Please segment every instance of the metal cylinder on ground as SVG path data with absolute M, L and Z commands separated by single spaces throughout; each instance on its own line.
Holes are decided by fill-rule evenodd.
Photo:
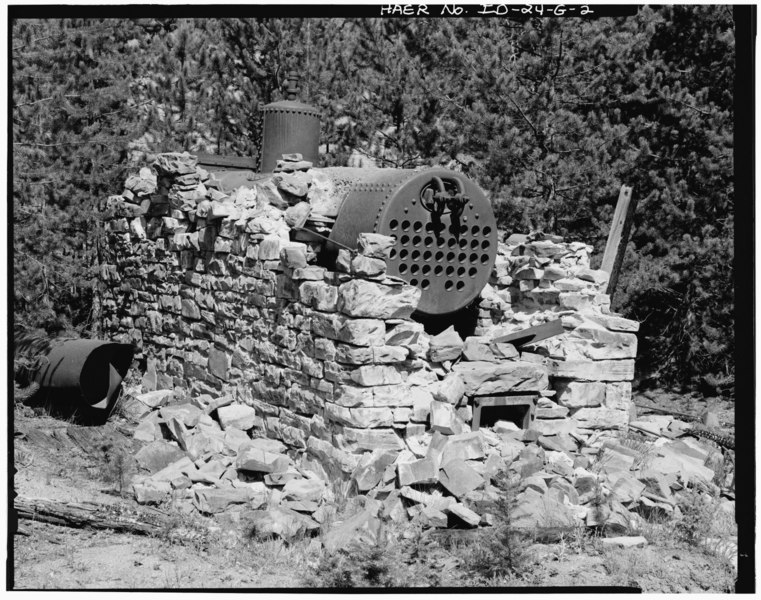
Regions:
M 36 378 L 42 389 L 52 391 L 61 397 L 78 401 L 91 408 L 107 410 L 115 400 L 120 385 L 130 367 L 134 353 L 133 345 L 92 339 L 76 339 L 63 341 L 54 345 L 48 354 L 45 363 L 39 371 Z

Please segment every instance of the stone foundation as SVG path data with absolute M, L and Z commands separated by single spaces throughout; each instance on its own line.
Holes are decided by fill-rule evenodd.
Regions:
M 166 154 L 128 180 L 123 195 L 110 197 L 104 205 L 105 238 L 99 298 L 103 337 L 135 344 L 144 363 L 143 391 L 170 389 L 208 414 L 215 414 L 222 428 L 282 441 L 290 458 L 330 477 L 353 478 L 362 492 L 384 483 L 384 467 L 395 463 L 401 493 L 421 493 L 404 486 L 441 480 L 468 481 L 459 464 L 449 467 L 436 448 L 468 463 L 479 460 L 481 474 L 496 466 L 488 458 L 511 452 L 497 442 L 469 450 L 474 396 L 531 394 L 537 397 L 532 429 L 546 436 L 569 435 L 581 441 L 605 432 L 624 430 L 628 424 L 638 323 L 610 314 L 605 273 L 589 269 L 590 246 L 544 235 L 512 236 L 500 246 L 490 285 L 482 291 L 474 335 L 462 339 L 452 328 L 432 337 L 412 317 L 421 291 L 384 273 L 390 238 L 373 234 L 363 235 L 357 254 L 341 250 L 335 265 L 317 265 L 319 242 L 296 241 L 291 227 L 303 213 L 331 200 L 319 169 L 277 174 L 227 192 L 187 154 Z M 494 338 L 560 317 L 565 333 L 523 348 L 494 342 Z M 197 455 L 204 455 L 204 440 L 198 439 Z

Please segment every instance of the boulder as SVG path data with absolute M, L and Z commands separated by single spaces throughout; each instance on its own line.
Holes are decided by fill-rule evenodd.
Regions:
M 373 386 L 401 384 L 402 382 L 401 372 L 392 366 L 382 365 L 364 365 L 351 372 L 350 379 L 359 385 L 368 387 Z
M 272 181 L 278 190 L 299 198 L 306 197 L 311 183 L 311 178 L 308 174 L 300 172 L 294 172 L 292 173 L 280 173 L 273 176 Z
M 205 488 L 195 489 L 193 498 L 194 504 L 199 512 L 206 514 L 215 514 L 223 512 L 233 505 L 238 505 L 245 504 L 252 508 L 257 508 L 265 504 L 267 499 L 266 494 L 261 494 L 255 495 L 251 488 L 230 488 Z
M 495 423 L 492 427 L 492 429 L 495 433 L 500 434 L 522 431 L 518 425 L 511 421 L 500 420 Z
M 460 434 L 467 432 L 469 429 L 465 422 L 460 418 L 452 405 L 434 400 L 430 404 L 430 426 L 433 431 L 438 431 L 445 435 Z
M 464 343 L 454 328 L 454 326 L 451 326 L 437 335 L 431 337 L 428 352 L 428 357 L 431 362 L 441 362 L 455 360 L 461 355 Z
M 384 473 L 385 469 L 395 461 L 398 455 L 398 451 L 378 449 L 363 455 L 356 469 L 352 474 L 352 479 L 356 482 L 359 493 L 363 493 L 370 490 L 380 483 Z
M 385 274 L 386 270 L 386 265 L 385 261 L 379 258 L 373 258 L 361 255 L 357 255 L 351 260 L 350 267 L 352 273 L 357 276 L 362 277 L 379 277 Z
M 573 460 L 565 451 L 559 451 L 549 450 L 545 452 L 545 460 L 549 471 L 565 476 L 571 475 L 573 471 Z
M 484 478 L 463 460 L 455 459 L 443 465 L 439 473 L 439 481 L 454 497 L 461 498 L 470 492 L 479 488 L 484 484 Z
M 135 429 L 133 435 L 136 440 L 149 443 L 162 439 L 161 429 L 159 424 L 160 418 L 157 412 L 152 412 L 142 419 Z
M 511 522 L 514 527 L 521 529 L 533 529 L 539 527 L 564 527 L 573 526 L 577 520 L 573 513 L 563 504 L 552 499 L 547 494 L 543 495 L 530 487 L 516 496 L 516 505 L 511 514 Z
M 285 222 L 290 228 L 303 226 L 305 222 L 312 210 L 311 205 L 307 202 L 300 202 L 290 207 L 285 210 L 284 217 Z
M 574 471 L 574 488 L 578 494 L 579 504 L 585 504 L 595 499 L 599 500 L 603 494 L 600 486 L 597 481 L 597 477 L 592 473 L 581 468 L 577 467 Z
M 568 415 L 569 411 L 568 407 L 561 406 L 551 401 L 546 401 L 543 406 L 541 401 L 547 399 L 540 399 L 540 405 L 538 405 L 535 411 L 535 415 L 537 419 L 560 419 L 564 418 Z
M 381 512 L 382 519 L 390 520 L 394 522 L 403 522 L 407 521 L 407 513 L 402 500 L 399 490 L 393 489 L 383 501 Z
M 448 518 L 445 513 L 433 507 L 425 506 L 418 514 L 415 520 L 420 523 L 423 528 L 446 528 L 448 525 Z
M 404 449 L 404 445 L 398 434 L 392 429 L 379 428 L 370 430 L 345 427 L 341 434 L 336 434 L 335 438 L 340 449 L 355 452 L 358 450 L 367 450 L 371 451 L 376 449 L 399 450 Z
M 465 524 L 470 527 L 477 527 L 481 521 L 481 517 L 476 513 L 460 503 L 455 503 L 446 508 L 446 512 L 449 514 L 454 516 Z
M 301 534 L 310 534 L 319 529 L 319 525 L 315 520 L 292 509 L 278 506 L 265 510 L 254 510 L 246 516 L 253 527 L 253 535 L 258 539 L 277 537 L 285 540 L 289 540 Z
M 290 459 L 286 456 L 265 451 L 247 444 L 240 447 L 237 456 L 235 464 L 236 468 L 240 470 L 266 473 L 283 472 L 287 470 L 291 463 Z
M 138 483 L 133 484 L 133 490 L 136 501 L 140 504 L 158 504 L 168 499 L 171 493 L 171 484 L 167 481 L 157 481 L 149 479 Z
M 423 459 L 410 462 L 403 462 L 397 463 L 398 480 L 400 486 L 405 486 L 419 484 L 429 484 L 437 482 L 437 470 L 436 463 L 430 458 Z
M 291 479 L 285 483 L 283 490 L 283 497 L 285 500 L 304 501 L 310 501 L 319 502 L 322 498 L 326 488 L 325 482 L 315 479 Z
M 185 456 L 185 452 L 175 445 L 162 440 L 150 443 L 142 448 L 134 455 L 139 467 L 153 474 L 161 470 Z
M 381 540 L 381 521 L 376 515 L 376 511 L 366 508 L 340 523 L 336 523 L 325 535 L 323 539 L 323 546 L 326 552 L 333 554 L 340 550 L 350 554 L 358 550 L 362 550 L 375 545 Z
M 357 235 L 357 248 L 359 253 L 365 256 L 384 260 L 389 257 L 390 252 L 395 245 L 395 241 L 393 237 L 388 236 L 376 233 L 366 232 L 362 232 Z
M 638 500 L 643 492 L 646 488 L 645 484 L 639 481 L 632 475 L 621 475 L 615 482 L 612 487 L 611 493 L 622 503 L 626 503 Z
M 223 441 L 224 449 L 229 453 L 236 454 L 242 444 L 250 442 L 251 438 L 243 431 L 238 429 L 230 429 L 224 432 Z
M 201 416 L 205 413 L 198 407 L 189 403 L 179 405 L 163 406 L 159 412 L 162 419 L 167 422 L 174 418 L 178 419 L 186 427 L 195 427 Z
M 257 438 L 249 439 L 247 442 L 248 447 L 255 448 L 275 454 L 285 454 L 287 448 L 285 444 L 277 439 L 258 437 Z
M 535 474 L 522 479 L 521 486 L 521 490 L 529 489 L 537 492 L 542 495 L 546 494 L 548 490 L 546 479 L 539 475 Z
M 601 270 L 595 270 L 587 268 L 584 268 L 576 273 L 576 277 L 582 280 L 591 282 L 597 285 L 601 285 L 607 283 L 610 276 L 608 272 Z
M 598 382 L 556 381 L 555 380 L 554 386 L 557 392 L 557 401 L 560 406 L 571 408 L 596 407 L 603 405 L 606 393 L 606 384 Z
M 422 292 L 419 288 L 407 285 L 392 286 L 360 279 L 354 279 L 339 286 L 338 309 L 345 314 L 354 317 L 365 317 L 382 319 L 399 318 L 408 318 L 416 309 Z
M 444 465 L 455 459 L 466 460 L 475 460 L 483 458 L 485 455 L 484 443 L 482 435 L 477 432 L 468 432 L 445 437 L 443 447 L 440 453 L 440 464 Z M 434 444 L 432 439 L 431 448 L 433 448 Z
M 462 353 L 465 360 L 470 361 L 477 361 L 498 362 L 508 359 L 518 358 L 519 354 L 513 345 L 508 343 L 495 343 L 485 336 L 469 336 L 464 341 Z
M 150 481 L 161 481 L 168 482 L 180 476 L 192 471 L 197 470 L 192 460 L 187 456 L 186 456 L 168 465 L 159 471 L 150 476 Z
M 307 248 L 306 244 L 295 242 L 290 242 L 281 247 L 279 258 L 283 267 L 288 269 L 305 268 L 307 265 Z
M 243 404 L 236 403 L 218 407 L 217 410 L 218 419 L 223 430 L 236 429 L 245 431 L 253 428 L 256 417 L 256 412 L 254 408 Z
M 459 404 L 465 394 L 465 386 L 461 376 L 456 373 L 449 372 L 444 379 L 427 387 L 432 394 L 435 400 L 453 405 L 455 406 Z
M 140 394 L 135 397 L 138 401 L 152 409 L 158 408 L 171 400 L 174 396 L 174 391 L 172 390 L 162 389 Z
M 638 515 L 630 512 L 617 500 L 612 499 L 609 501 L 610 511 L 604 523 L 604 531 L 614 533 L 625 533 L 636 528 L 638 521 Z
M 573 485 L 566 479 L 561 477 L 560 477 L 553 479 L 548 489 L 548 497 L 564 505 L 579 505 L 579 496 Z
M 330 312 L 336 309 L 338 297 L 338 288 L 323 281 L 305 281 L 299 287 L 299 298 L 302 303 L 316 310 Z

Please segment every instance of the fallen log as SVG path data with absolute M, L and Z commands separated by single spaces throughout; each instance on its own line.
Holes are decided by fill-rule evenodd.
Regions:
M 14 507 L 18 518 L 77 528 L 109 529 L 113 531 L 144 535 L 154 535 L 170 529 L 172 525 L 169 515 L 158 510 L 136 509 L 123 505 L 111 505 L 88 502 L 78 503 L 20 497 L 14 499 Z

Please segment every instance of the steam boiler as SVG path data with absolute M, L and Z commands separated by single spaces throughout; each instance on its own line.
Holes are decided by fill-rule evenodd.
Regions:
M 388 261 L 388 274 L 398 277 L 423 291 L 417 312 L 424 317 L 437 317 L 454 313 L 473 303 L 487 282 L 495 260 L 497 248 L 497 229 L 493 210 L 483 191 L 465 175 L 445 168 L 413 169 L 329 167 L 319 170 L 332 185 L 333 203 L 319 215 L 319 231 L 313 232 L 335 248 L 356 249 L 358 233 L 372 232 L 390 236 L 396 241 Z M 277 157 L 287 154 L 301 154 L 304 159 L 314 162 L 318 156 L 320 111 L 297 101 L 296 76 L 290 75 L 286 100 L 263 106 L 263 134 L 258 169 L 254 171 L 252 160 L 199 155 L 199 163 L 226 183 L 227 188 L 234 189 L 237 185 L 263 178 L 265 174 L 276 169 Z

